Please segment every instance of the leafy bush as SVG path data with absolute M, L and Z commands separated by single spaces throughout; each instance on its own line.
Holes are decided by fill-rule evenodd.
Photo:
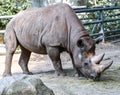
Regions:
M 120 5 L 120 1 L 118 0 L 88 0 L 88 2 L 87 6 L 91 6 L 89 7 L 93 6 L 91 7 L 98 6 L 119 6 Z
M 9 15 L 13 15 L 17 13 L 21 10 L 23 10 L 30 6 L 30 4 L 28 0 L 0 0 L 0 16 Z M 6 25 L 10 19 L 5 19 L 7 20 L 3 19 L 5 20 L 1 19 L 0 20 L 0 30 L 5 28 Z

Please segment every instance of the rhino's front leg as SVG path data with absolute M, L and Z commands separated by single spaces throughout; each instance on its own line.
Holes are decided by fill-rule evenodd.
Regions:
M 80 71 L 75 65 L 74 59 L 72 54 L 70 54 L 71 59 L 72 61 L 73 67 L 75 71 L 74 75 L 72 76 L 79 77 L 84 77 L 82 73 Z
M 29 71 L 28 67 L 28 63 L 31 53 L 30 51 L 21 46 L 21 55 L 19 60 L 19 64 L 22 69 L 24 74 L 33 74 Z
M 47 52 L 49 56 L 52 61 L 53 65 L 55 69 L 55 72 L 59 77 L 60 75 L 65 76 L 65 72 L 64 74 L 61 63 L 60 55 L 60 51 L 58 47 L 47 47 Z

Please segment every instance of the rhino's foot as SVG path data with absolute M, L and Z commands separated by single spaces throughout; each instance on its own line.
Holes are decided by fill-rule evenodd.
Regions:
M 73 73 L 73 77 L 85 77 L 81 74 L 79 74 L 75 73 L 74 75 Z
M 22 74 L 33 75 L 33 73 L 31 72 L 22 72 L 24 73 Z
M 66 73 L 62 71 L 55 71 L 55 75 L 60 76 L 66 76 Z
M 4 77 L 11 76 L 13 74 L 4 72 L 2 76 Z
M 84 77 L 84 75 L 80 72 L 74 72 L 73 77 Z

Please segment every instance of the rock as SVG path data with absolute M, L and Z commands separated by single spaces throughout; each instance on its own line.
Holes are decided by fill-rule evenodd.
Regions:
M 11 76 L 3 78 L 0 80 L 0 95 L 54 95 L 53 91 L 51 90 L 43 84 L 43 83 L 40 79 L 39 77 L 35 76 L 19 75 L 13 75 L 15 76 Z

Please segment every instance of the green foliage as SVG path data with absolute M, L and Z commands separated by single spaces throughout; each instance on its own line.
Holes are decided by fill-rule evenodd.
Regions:
M 116 6 L 120 5 L 120 0 L 88 0 L 88 6 L 91 6 L 89 7 L 94 6 Z
M 81 19 L 83 23 L 92 22 L 97 21 L 99 17 L 100 13 L 100 11 L 96 11 L 94 12 L 80 13 L 78 15 L 80 19 L 80 21 Z M 116 10 L 112 10 L 102 11 L 103 15 L 103 20 L 107 20 L 107 21 L 112 19 L 119 18 L 120 14 L 119 15 L 120 9 L 114 9 Z M 120 20 L 116 20 L 118 21 L 104 22 L 103 26 L 104 24 L 104 30 L 105 32 L 108 31 L 120 28 Z M 90 24 L 92 25 L 87 25 L 85 26 L 86 28 L 89 32 L 89 33 L 93 33 L 92 30 L 92 29 L 94 26 L 94 24 Z M 97 30 L 93 32 L 95 33 L 100 31 L 100 25 L 99 23 L 96 29 Z
M 28 0 L 0 0 L 0 16 L 9 15 L 13 15 L 19 12 L 20 11 L 25 9 L 30 6 L 30 4 Z M 10 19 L 3 19 L 5 20 L 1 19 L 0 20 L 0 30 L 5 28 L 6 25 Z

